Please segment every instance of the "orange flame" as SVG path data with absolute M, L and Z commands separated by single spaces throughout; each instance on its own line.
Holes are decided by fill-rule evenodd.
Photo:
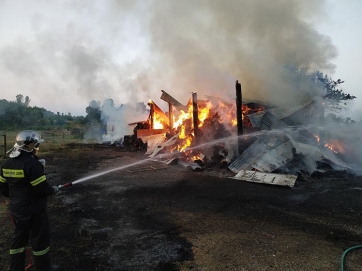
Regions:
M 323 146 L 331 150 L 335 153 L 340 153 L 342 154 L 346 152 L 346 148 L 344 143 L 340 140 L 332 139 Z
M 313 135 L 315 138 L 319 146 L 320 142 L 320 137 L 318 135 L 314 134 Z
M 236 112 L 236 104 L 225 104 L 219 101 L 215 104 L 208 100 L 204 101 L 200 100 L 198 102 L 198 128 L 202 128 L 205 124 L 205 120 L 213 118 L 212 119 L 217 121 L 230 127 L 233 127 L 237 125 Z M 176 149 L 183 153 L 185 149 L 191 146 L 194 136 L 193 134 L 194 124 L 192 120 L 193 116 L 193 105 L 190 99 L 187 106 L 187 112 L 181 110 L 177 111 L 178 116 L 173 116 L 173 128 L 179 132 L 179 141 Z M 242 105 L 242 114 L 244 126 L 251 126 L 250 122 L 246 119 L 244 119 L 244 114 L 252 113 L 264 110 L 264 107 L 260 106 L 249 107 L 246 105 Z M 153 129 L 165 129 L 164 122 L 155 111 L 153 114 Z M 193 160 L 198 159 L 197 155 L 191 154 Z
M 155 112 L 154 111 L 153 118 L 153 129 L 163 129 L 164 127 L 163 123 L 162 125 L 162 120 L 160 116 Z

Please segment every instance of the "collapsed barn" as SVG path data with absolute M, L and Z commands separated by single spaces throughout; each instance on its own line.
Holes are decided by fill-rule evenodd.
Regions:
M 280 185 L 292 187 L 299 175 L 306 174 L 316 176 L 338 171 L 349 172 L 352 168 L 343 159 L 345 149 L 342 142 L 333 138 L 324 128 L 325 114 L 322 99 L 314 99 L 297 106 L 276 107 L 259 101 L 243 100 L 240 82 L 236 81 L 236 102 L 227 101 L 219 97 L 207 96 L 205 100 L 198 99 L 197 93 L 193 92 L 187 104 L 183 105 L 163 89 L 160 99 L 168 103 L 168 112 L 164 112 L 152 99 L 147 103 L 150 109 L 148 119 L 128 124 L 134 127 L 133 134 L 124 136 L 122 146 L 126 148 L 139 149 L 144 149 L 146 155 L 153 159 L 167 164 L 174 163 L 185 165 L 195 170 L 200 170 L 213 166 L 224 167 L 236 174 L 233 178 L 247 181 Z

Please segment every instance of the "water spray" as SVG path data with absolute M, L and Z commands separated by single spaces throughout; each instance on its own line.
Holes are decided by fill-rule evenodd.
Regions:
M 62 185 L 58 185 L 58 188 L 61 189 L 67 187 L 73 186 L 75 184 L 83 182 L 103 175 L 107 174 L 111 172 L 120 170 L 144 163 L 149 161 L 153 159 L 149 158 L 148 159 L 144 159 L 131 164 L 115 168 L 97 173 L 93 174 L 89 176 L 78 179 L 72 182 L 69 182 Z M 272 131 L 261 131 L 248 134 L 247 135 L 233 136 L 223 138 L 200 144 L 196 146 L 187 148 L 185 151 L 188 150 L 198 149 L 198 148 L 210 146 L 221 143 L 225 142 L 227 140 L 234 140 L 238 138 L 244 138 L 254 136 L 259 136 L 263 134 L 271 133 L 276 134 L 282 134 L 283 130 L 274 130 Z M 167 155 L 162 157 L 172 157 L 174 154 L 171 153 Z
M 135 165 L 141 164 L 151 160 L 151 159 L 147 158 L 149 159 L 144 159 L 136 162 L 134 163 L 119 167 L 108 170 L 93 174 L 89 176 L 78 179 L 72 182 L 69 182 L 62 185 L 58 185 L 58 188 L 61 189 L 67 187 L 73 186 L 75 184 L 79 183 L 95 178 L 109 173 L 114 171 L 121 170 L 126 168 L 131 167 Z

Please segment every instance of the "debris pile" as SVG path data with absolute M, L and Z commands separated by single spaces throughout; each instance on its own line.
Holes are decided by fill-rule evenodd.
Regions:
M 162 89 L 161 99 L 168 103 L 169 112 L 163 112 L 161 108 L 151 100 L 147 103 L 150 108 L 148 119 L 128 124 L 135 126 L 133 135 L 125 136 L 123 142 L 123 148 L 131 147 L 135 149 L 144 149 L 147 156 L 168 164 L 175 161 L 183 164 L 195 170 L 200 170 L 213 166 L 226 167 L 232 172 L 236 174 L 233 178 L 242 180 L 288 186 L 292 187 L 300 174 L 316 175 L 339 170 L 348 171 L 352 168 L 340 158 L 343 147 L 343 142 L 332 138 L 324 131 L 324 106 L 320 100 L 311 100 L 299 106 L 274 107 L 258 101 L 242 100 L 240 83 L 236 82 L 237 99 L 235 103 L 226 101 L 219 97 L 207 96 L 205 100 L 199 100 L 194 92 L 187 104 L 183 105 Z

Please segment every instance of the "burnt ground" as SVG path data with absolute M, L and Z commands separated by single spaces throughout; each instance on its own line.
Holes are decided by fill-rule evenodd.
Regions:
M 161 271 L 184 270 L 309 270 L 340 270 L 341 256 L 348 248 L 362 244 L 362 178 L 338 174 L 316 178 L 299 178 L 294 188 L 290 188 L 245 182 L 227 178 L 235 175 L 226 169 L 214 168 L 196 172 L 179 165 L 168 165 L 152 161 L 148 161 L 130 167 L 126 167 L 63 189 L 60 193 L 49 198 L 49 214 L 52 232 L 51 254 L 53 261 L 67 271 L 78 270 L 96 271 L 115 270 L 157 270 Z M 80 145 L 56 150 L 44 157 L 47 162 L 46 170 L 49 182 L 54 185 L 63 184 L 94 173 L 128 165 L 146 158 L 143 152 L 127 152 L 113 147 Z M 12 229 L 7 210 L 8 200 L 0 197 L 0 228 L 1 232 L 0 253 L 0 270 L 8 270 L 8 249 L 12 233 Z M 345 270 L 362 270 L 362 249 L 353 249 L 346 256 Z

